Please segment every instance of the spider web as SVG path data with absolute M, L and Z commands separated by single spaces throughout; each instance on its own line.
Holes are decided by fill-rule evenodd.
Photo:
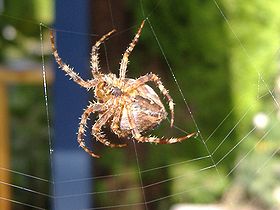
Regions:
M 108 186 L 102 190 L 94 190 L 84 193 L 77 193 L 71 190 L 71 194 L 58 197 L 54 197 L 52 192 L 42 192 L 39 186 L 35 185 L 31 187 L 0 181 L 1 185 L 9 186 L 12 189 L 20 190 L 23 193 L 46 197 L 50 200 L 90 195 L 96 200 L 100 197 L 109 196 L 115 193 L 121 197 L 123 193 L 137 192 L 140 197 L 137 202 L 127 202 L 103 203 L 102 206 L 96 206 L 89 209 L 129 209 L 133 208 L 148 209 L 150 204 L 158 204 L 172 198 L 177 202 L 185 202 L 185 195 L 198 193 L 211 187 L 213 183 L 224 185 L 228 177 L 232 175 L 240 169 L 248 166 L 248 160 L 267 139 L 268 136 L 277 131 L 278 121 L 269 125 L 264 132 L 260 133 L 256 142 L 246 147 L 242 147 L 243 151 L 241 151 L 241 146 L 246 144 L 258 129 L 257 125 L 252 126 L 249 130 L 245 130 L 223 155 L 219 156 L 217 154 L 231 138 L 232 133 L 245 121 L 255 104 L 247 104 L 246 111 L 234 121 L 233 125 L 228 131 L 223 139 L 215 139 L 216 143 L 213 147 L 208 146 L 213 140 L 212 136 L 220 130 L 228 119 L 233 115 L 238 106 L 234 106 L 223 118 L 219 119 L 219 124 L 213 126 L 212 132 L 206 138 L 200 128 L 194 113 L 200 110 L 193 111 L 190 105 L 191 99 L 187 96 L 186 91 L 181 87 L 180 78 L 176 77 L 176 72 L 169 61 L 166 51 L 163 47 L 161 40 L 150 17 L 154 16 L 158 6 L 162 2 L 158 0 L 152 11 L 145 11 L 143 0 L 139 0 L 143 17 L 147 22 L 148 27 L 151 34 L 158 47 L 159 52 L 166 66 L 170 73 L 170 79 L 172 79 L 177 90 L 176 92 L 180 97 L 183 102 L 187 117 L 191 119 L 193 125 L 198 133 L 198 137 L 190 142 L 185 142 L 179 146 L 184 146 L 189 147 L 195 144 L 200 144 L 205 148 L 205 152 L 192 157 L 187 156 L 183 157 L 179 160 L 173 159 L 162 165 L 153 165 L 148 168 L 143 168 L 142 156 L 141 149 L 137 143 L 133 141 L 134 152 L 134 165 L 137 169 L 118 173 L 108 174 L 99 176 L 85 177 L 82 179 L 72 179 L 57 182 L 51 179 L 25 173 L 23 171 L 6 168 L 0 166 L 0 170 L 12 173 L 14 176 L 18 176 L 22 178 L 27 178 L 37 182 L 52 185 L 62 183 L 82 182 L 93 179 L 95 183 L 102 182 L 109 179 L 113 182 L 112 186 Z M 257 101 L 269 98 L 273 106 L 266 111 L 266 115 L 271 118 L 275 116 L 280 107 L 276 97 L 274 96 L 276 90 L 270 87 L 259 68 L 242 42 L 230 21 L 225 14 L 216 0 L 212 0 L 213 3 L 228 27 L 245 56 L 253 67 L 257 76 L 256 87 L 258 91 Z M 49 100 L 47 72 L 45 61 L 44 48 L 46 43 L 43 34 L 43 28 L 50 28 L 44 24 L 31 21 L 20 18 L 9 16 L 9 18 L 16 19 L 38 25 L 40 28 L 40 35 L 42 56 L 41 61 L 45 108 L 47 119 L 49 143 L 49 152 L 50 164 L 52 164 L 53 152 L 53 145 L 51 136 L 51 124 L 49 114 Z M 250 173 L 253 179 L 255 178 L 269 166 L 275 156 L 279 153 L 280 147 L 279 142 L 274 143 L 273 147 L 270 151 L 263 159 L 252 161 L 255 166 Z M 165 188 L 169 183 L 182 183 L 186 182 L 185 187 L 176 188 L 165 195 L 156 196 L 148 200 L 146 193 L 148 189 L 155 187 Z M 46 209 L 46 206 L 42 206 L 32 205 L 30 201 L 18 200 L 11 198 L 0 197 L 0 200 L 5 200 L 14 203 L 23 208 Z M 163 170 L 183 170 L 172 174 L 167 178 L 154 180 L 148 183 L 146 177 L 154 173 L 160 175 Z M 231 156 L 236 150 L 240 153 L 237 161 L 229 166 L 229 170 L 225 173 L 221 167 L 225 160 Z M 199 183 L 188 183 L 188 178 L 195 176 L 205 177 L 209 174 L 214 174 L 210 183 L 203 180 Z M 131 186 L 120 187 L 114 183 L 128 179 L 134 177 Z M 183 133 L 189 133 L 189 130 L 182 129 L 178 121 L 174 128 Z M 112 23 L 114 27 L 114 20 L 111 5 L 109 11 L 111 15 Z M 108 70 L 110 67 L 106 51 L 106 45 L 104 45 Z M 161 150 L 160 146 L 156 146 L 157 151 Z M 132 30 L 138 27 L 133 25 Z M 74 33 L 78 34 L 79 32 L 68 31 Z M 153 144 L 148 147 L 155 147 Z M 90 34 L 80 34 L 89 36 Z M 264 89 L 263 93 L 259 89 Z M 275 51 L 275 60 L 277 55 Z M 191 172 L 187 172 L 191 168 Z M 50 165 L 51 169 L 54 167 Z

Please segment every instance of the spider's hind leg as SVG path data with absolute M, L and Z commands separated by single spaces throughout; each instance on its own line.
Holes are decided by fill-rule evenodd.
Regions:
M 163 138 L 162 136 L 162 138 L 150 136 L 151 137 L 138 136 L 137 138 L 135 137 L 136 140 L 140 142 L 148 142 L 158 144 L 171 144 L 179 142 L 183 142 L 181 141 L 186 140 L 190 138 L 195 135 L 196 135 L 196 133 L 192 133 L 190 134 L 189 134 L 185 136 L 177 138 L 171 137 L 173 138 Z
M 121 119 L 121 118 L 123 107 L 121 106 L 119 106 L 116 111 L 112 120 L 111 126 L 110 126 L 112 131 L 119 137 L 122 137 L 122 133 L 119 128 L 120 128 L 120 124 L 119 126 Z
M 92 129 L 92 135 L 97 138 L 96 139 L 102 143 L 106 146 L 113 148 L 114 147 L 123 147 L 128 145 L 126 144 L 114 144 L 109 141 L 105 138 L 105 135 L 101 133 L 101 129 L 103 125 L 107 122 L 114 113 L 114 111 L 115 107 L 112 109 L 107 110 L 104 114 L 103 113 L 93 126 Z
M 142 142 L 147 142 L 159 144 L 171 144 L 183 141 L 184 140 L 186 140 L 195 135 L 196 135 L 196 133 L 192 133 L 182 137 L 174 138 L 167 138 L 161 137 L 163 138 L 153 137 L 148 137 L 142 136 L 138 129 L 136 127 L 135 120 L 132 114 L 130 109 L 128 109 L 128 119 L 130 126 L 132 130 L 132 135 L 137 141 Z

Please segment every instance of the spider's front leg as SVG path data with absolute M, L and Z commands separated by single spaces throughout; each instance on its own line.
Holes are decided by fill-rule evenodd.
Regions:
M 116 31 L 115 29 L 111 31 L 106 34 L 99 39 L 92 48 L 91 55 L 91 59 L 90 63 L 91 63 L 92 74 L 94 77 L 98 77 L 99 73 L 100 75 L 99 68 L 99 62 L 98 51 L 101 44 L 103 42 Z
M 128 58 L 130 54 L 134 48 L 137 43 L 139 38 L 141 34 L 141 32 L 144 26 L 145 20 L 143 20 L 140 27 L 139 28 L 137 32 L 137 33 L 132 41 L 129 45 L 129 47 L 128 47 L 123 55 L 120 65 L 120 69 L 119 78 L 123 80 L 124 78 L 125 80 L 125 76 L 128 63 Z
M 172 98 L 169 94 L 168 91 L 163 85 L 159 77 L 156 75 L 152 73 L 149 73 L 145 75 L 140 77 L 130 86 L 129 85 L 125 91 L 129 92 L 134 90 L 141 86 L 150 81 L 153 82 L 154 82 L 161 92 L 167 99 L 169 106 L 170 111 L 171 113 L 171 117 L 170 126 L 173 127 L 174 121 L 174 103 Z
M 57 63 L 62 70 L 66 72 L 66 75 L 69 75 L 72 80 L 81 86 L 88 89 L 91 88 L 96 85 L 94 80 L 90 80 L 86 81 L 81 78 L 77 73 L 73 71 L 73 68 L 72 68 L 68 65 L 63 62 L 59 55 L 57 50 L 55 46 L 55 41 L 54 37 L 53 32 L 51 29 L 50 32 L 51 45 L 54 57 Z

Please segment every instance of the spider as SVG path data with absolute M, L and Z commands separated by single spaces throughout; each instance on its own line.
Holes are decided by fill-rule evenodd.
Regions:
M 173 100 L 157 75 L 149 73 L 136 79 L 126 78 L 126 74 L 128 62 L 128 58 L 137 43 L 144 25 L 145 21 L 144 19 L 134 38 L 124 53 L 120 63 L 119 76 L 111 73 L 107 74 L 100 72 L 98 51 L 101 44 L 113 34 L 117 30 L 113 30 L 101 37 L 92 48 L 91 53 L 91 58 L 90 62 L 93 79 L 85 81 L 68 65 L 62 61 L 55 46 L 53 31 L 50 31 L 51 44 L 54 57 L 58 65 L 74 82 L 88 90 L 93 90 L 96 101 L 89 102 L 89 104 L 86 108 L 81 116 L 77 136 L 77 140 L 81 148 L 90 155 L 96 158 L 100 157 L 88 148 L 85 144 L 84 137 L 87 126 L 87 122 L 91 114 L 98 113 L 99 116 L 92 128 L 92 135 L 100 142 L 109 147 L 123 147 L 128 144 L 114 144 L 109 141 L 101 131 L 103 126 L 106 125 L 120 138 L 132 138 L 140 142 L 149 142 L 159 144 L 170 144 L 183 141 L 195 135 L 197 133 L 192 133 L 182 137 L 176 138 L 160 138 L 151 136 L 147 137 L 141 135 L 145 132 L 151 130 L 161 123 L 168 116 L 165 108 L 156 92 L 145 83 L 152 82 L 158 87 L 160 91 L 167 99 L 171 115 L 170 123 L 172 128 L 174 121 L 174 105 Z

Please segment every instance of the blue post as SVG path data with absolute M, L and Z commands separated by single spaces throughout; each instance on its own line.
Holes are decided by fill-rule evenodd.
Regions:
M 76 133 L 79 125 L 79 118 L 88 104 L 89 95 L 86 89 L 82 88 L 67 77 L 64 72 L 57 68 L 55 63 L 54 104 L 54 131 L 53 174 L 54 183 L 53 190 L 54 197 L 53 202 L 53 210 L 72 210 L 90 208 L 92 205 L 91 200 L 91 196 L 83 193 L 93 192 L 91 180 L 74 181 L 64 182 L 70 180 L 81 179 L 91 177 L 92 158 L 78 146 Z M 79 72 L 80 76 L 86 79 L 89 79 L 89 59 L 90 45 L 89 36 L 82 35 L 78 35 L 74 33 L 67 33 L 62 31 L 75 32 L 80 32 L 84 34 L 89 33 L 89 0 L 78 1 L 76 0 L 57 0 L 55 14 L 56 14 L 55 29 L 63 30 L 56 33 L 56 42 L 59 54 L 64 62 L 75 68 L 75 72 Z M 78 194 L 85 194 L 80 196 L 74 196 Z

